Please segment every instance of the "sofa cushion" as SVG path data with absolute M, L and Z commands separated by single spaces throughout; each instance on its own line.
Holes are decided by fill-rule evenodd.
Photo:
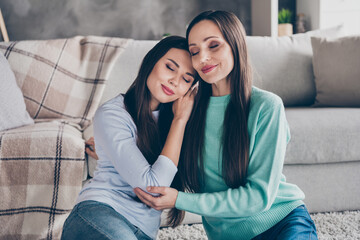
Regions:
M 286 116 L 290 127 L 291 139 L 286 150 L 285 164 L 310 164 L 328 163 L 360 161 L 360 108 L 286 108 Z
M 78 36 L 73 38 L 65 39 L 7 42 L 9 43 L 0 42 L 0 49 L 8 60 L 16 76 L 17 82 L 23 93 L 27 109 L 33 119 L 64 119 L 80 124 L 81 128 L 87 126 L 90 122 L 97 108 L 107 79 L 116 59 L 129 40 L 127 39 L 87 36 L 88 37 Z
M 351 107 L 360 107 L 360 36 L 352 36 L 335 39 L 317 38 L 313 37 L 311 38 L 313 53 L 313 64 L 315 77 L 316 93 L 317 91 L 315 106 L 328 106 Z
M 73 207 L 81 187 L 84 162 L 84 141 L 78 125 L 70 125 L 65 122 L 55 121 L 40 123 L 0 132 L 0 210 L 1 228 L 7 231 L 0 231 L 0 239 L 16 238 L 27 239 L 59 239 L 64 221 Z M 8 237 L 1 234 L 8 234 Z
M 285 106 L 308 106 L 314 103 L 315 97 L 315 90 L 314 77 L 312 65 L 312 51 L 310 37 L 315 36 L 334 37 L 343 36 L 344 32 L 342 26 L 327 29 L 311 31 L 301 34 L 295 34 L 291 36 L 277 37 L 247 37 L 248 50 L 253 67 L 254 85 L 263 89 L 273 92 L 281 97 Z
M 8 62 L 2 53 L 0 53 L 0 131 L 34 123 L 33 119 L 29 115 L 26 109 L 23 96 L 21 91 L 17 85 L 14 74 L 12 71 Z

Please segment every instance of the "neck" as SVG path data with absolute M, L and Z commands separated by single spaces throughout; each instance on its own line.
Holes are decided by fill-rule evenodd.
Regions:
M 212 84 L 212 96 L 223 96 L 227 95 L 231 93 L 230 86 L 230 81 L 226 80 L 228 79 L 222 79 L 224 80 L 216 81 L 218 82 Z
M 152 97 L 150 101 L 150 105 L 151 111 L 153 111 L 157 110 L 160 104 L 159 101 L 158 101 Z

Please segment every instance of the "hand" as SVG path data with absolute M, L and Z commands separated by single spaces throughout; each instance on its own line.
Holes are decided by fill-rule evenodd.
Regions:
M 94 137 L 92 137 L 86 141 L 85 144 L 85 151 L 88 155 L 97 160 L 99 159 L 97 153 L 96 155 L 95 146 Z
M 179 119 L 183 120 L 187 122 L 191 114 L 194 103 L 194 99 L 197 92 L 197 85 L 195 84 L 194 86 L 190 88 L 188 92 L 183 96 L 178 99 L 173 103 L 173 107 L 172 107 L 174 115 L 174 119 Z
M 156 193 L 161 194 L 157 197 L 155 197 L 145 192 L 139 188 L 135 188 L 134 191 L 135 193 L 142 202 L 148 206 L 153 208 L 157 210 L 160 210 L 174 208 L 178 193 L 176 189 L 168 187 L 147 187 L 147 191 L 151 193 Z

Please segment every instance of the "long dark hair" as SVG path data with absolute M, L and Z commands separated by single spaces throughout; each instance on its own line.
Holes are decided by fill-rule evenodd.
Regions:
M 251 93 L 252 79 L 251 67 L 249 63 L 246 42 L 246 33 L 239 19 L 232 13 L 224 11 L 207 11 L 200 14 L 192 20 L 187 29 L 186 35 L 187 39 L 193 26 L 204 20 L 209 20 L 215 23 L 219 28 L 224 38 L 230 46 L 234 57 L 234 67 L 227 79 L 230 83 L 231 94 L 224 118 L 222 142 L 222 176 L 226 184 L 231 188 L 237 188 L 246 184 L 246 179 L 249 157 L 249 136 L 247 126 Z M 200 181 L 204 182 L 204 163 L 203 159 L 204 137 L 206 114 L 209 101 L 212 91 L 211 85 L 200 79 L 199 85 L 199 89 L 192 115 L 188 123 L 184 138 L 184 142 L 181 159 L 179 163 L 179 170 L 183 176 L 183 184 L 186 189 L 191 192 L 200 192 L 201 188 Z
M 144 156 L 150 164 L 153 164 L 156 160 L 160 153 L 167 136 L 173 116 L 172 109 L 172 103 L 161 104 L 159 110 L 160 110 L 158 123 L 154 120 L 150 106 L 151 94 L 147 86 L 147 79 L 156 64 L 171 48 L 176 48 L 188 51 L 187 42 L 185 38 L 178 36 L 170 36 L 159 41 L 145 56 L 142 62 L 137 76 L 135 80 L 129 88 L 124 97 L 124 102 L 127 110 L 133 118 L 137 128 L 137 145 Z
M 151 94 L 147 86 L 147 80 L 155 65 L 171 48 L 176 48 L 188 51 L 188 45 L 186 40 L 184 37 L 176 36 L 170 36 L 160 41 L 147 53 L 142 62 L 137 77 L 126 93 L 124 99 L 125 106 L 135 123 L 137 128 L 137 146 L 150 164 L 154 163 L 160 154 L 167 137 L 173 117 L 172 107 L 172 103 L 161 104 L 159 110 L 160 110 L 158 122 L 154 120 L 150 106 Z M 176 219 L 171 223 L 174 227 L 179 224 L 183 218 L 183 213 L 173 208 L 172 213 Z M 179 185 L 179 181 L 177 181 L 171 186 L 180 190 L 183 188 Z

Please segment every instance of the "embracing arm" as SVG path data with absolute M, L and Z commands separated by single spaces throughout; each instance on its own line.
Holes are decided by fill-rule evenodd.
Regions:
M 176 207 L 180 209 L 196 213 L 204 216 L 219 217 L 236 217 L 241 216 L 243 217 L 250 216 L 270 208 L 276 197 L 281 178 L 286 148 L 289 136 L 289 131 L 282 102 L 276 99 L 272 104 L 266 104 L 258 115 L 256 120 L 257 124 L 251 136 L 253 138 L 250 144 L 250 154 L 248 171 L 247 176 L 247 182 L 245 186 L 220 192 L 195 194 L 179 192 L 176 202 Z M 249 118 L 249 121 L 254 120 Z
M 171 206 L 170 201 L 179 209 L 195 213 L 203 216 L 220 217 L 236 217 L 240 216 L 244 217 L 253 215 L 262 211 L 269 209 L 275 200 L 281 177 L 287 142 L 289 137 L 289 131 L 286 120 L 283 106 L 281 100 L 277 100 L 272 105 L 264 107 L 256 119 L 256 126 L 253 131 L 251 141 L 249 166 L 246 185 L 235 189 L 229 189 L 225 191 L 209 193 L 191 193 L 177 192 L 176 190 L 168 188 L 153 188 L 152 193 L 159 193 L 164 195 L 158 198 L 152 198 L 151 196 L 137 190 L 136 194 L 143 194 L 139 198 L 149 205 L 161 209 L 163 205 Z M 165 200 L 170 200 L 166 204 Z

